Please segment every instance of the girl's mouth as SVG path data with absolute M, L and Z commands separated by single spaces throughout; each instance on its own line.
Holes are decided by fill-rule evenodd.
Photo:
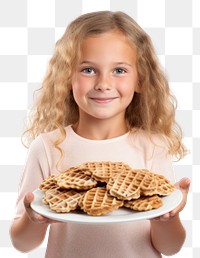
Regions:
M 108 98 L 89 98 L 92 100 L 97 103 L 102 104 L 110 103 L 111 102 L 117 98 L 118 97 L 110 97 Z

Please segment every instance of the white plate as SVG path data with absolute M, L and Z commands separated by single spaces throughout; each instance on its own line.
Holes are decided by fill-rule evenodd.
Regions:
M 58 213 L 51 211 L 47 205 L 43 204 L 42 200 L 43 192 L 38 189 L 34 191 L 35 198 L 31 205 L 32 209 L 38 213 L 48 218 L 56 220 L 65 222 L 84 223 L 95 223 L 99 224 L 106 223 L 117 223 L 134 221 L 150 219 L 164 214 L 172 210 L 177 207 L 180 203 L 182 199 L 182 194 L 180 190 L 176 190 L 168 196 L 162 198 L 164 204 L 160 208 L 148 211 L 141 212 L 135 211 L 125 208 L 120 208 L 108 214 L 100 216 L 90 216 L 80 211 L 75 211 L 68 213 Z

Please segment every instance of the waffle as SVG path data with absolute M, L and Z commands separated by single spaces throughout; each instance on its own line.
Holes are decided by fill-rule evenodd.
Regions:
M 87 191 L 80 200 L 79 205 L 82 210 L 88 214 L 94 216 L 98 216 L 106 214 L 113 211 L 117 209 L 123 205 L 123 201 L 119 200 L 116 198 L 110 195 L 105 187 L 97 187 Z
M 51 189 L 45 192 L 45 198 L 43 198 L 48 206 L 49 204 L 50 209 L 56 212 L 63 213 L 67 213 L 71 211 L 76 209 L 78 207 L 78 203 L 83 194 L 82 192 L 77 192 L 73 190 L 63 190 L 55 189 Z
M 155 176 L 158 182 L 157 192 L 156 194 L 163 196 L 169 195 L 171 193 L 176 189 L 174 185 L 170 183 L 170 181 L 163 176 L 161 175 L 157 175 Z
M 78 208 L 79 206 L 86 213 L 93 216 L 98 216 L 106 214 L 115 210 L 122 206 L 124 202 L 124 206 L 137 211 L 155 209 L 162 205 L 162 200 L 157 196 L 163 196 L 168 195 L 175 190 L 175 186 L 170 183 L 164 176 L 156 174 L 145 169 L 132 169 L 127 165 L 121 162 L 113 162 L 108 161 L 104 162 L 87 162 L 77 166 L 68 169 L 56 176 L 50 176 L 43 180 L 39 187 L 44 193 L 42 200 L 43 203 L 49 205 L 50 209 L 56 212 L 69 212 Z
M 77 166 L 75 166 L 71 167 L 66 170 L 62 172 L 61 173 L 61 174 L 66 173 L 78 171 L 83 171 L 86 175 L 90 175 L 90 176 L 92 175 L 92 171 L 90 171 L 88 167 L 84 165 L 85 163 L 82 164 Z
M 40 184 L 39 189 L 45 192 L 50 189 L 53 189 L 58 187 L 56 179 L 57 178 L 53 175 L 50 176 L 43 180 L 44 181 Z
M 158 183 L 159 183 L 157 178 L 155 174 L 145 169 L 143 169 L 138 171 L 141 174 L 140 176 L 142 179 L 140 186 L 140 195 L 143 196 L 151 196 L 156 194 L 157 193 Z M 137 172 L 137 171 L 136 169 L 135 172 Z
M 45 205 L 48 205 L 48 203 L 46 199 L 46 194 L 45 194 L 42 196 L 42 201 Z M 50 190 L 50 189 L 49 189 Z M 45 193 L 46 193 L 46 192 Z
M 165 196 L 168 195 L 175 190 L 175 186 L 167 179 L 164 176 L 156 174 L 147 170 L 143 169 L 139 170 L 140 169 L 136 170 L 132 170 L 128 171 L 126 170 L 115 177 L 110 179 L 107 184 L 107 187 L 111 195 L 112 195 L 120 199 L 125 200 L 137 199 L 141 196 L 151 196 L 156 194 L 161 196 Z
M 87 170 L 81 169 L 76 169 L 74 170 L 70 170 L 60 174 L 56 179 L 57 181 L 57 186 L 58 184 L 59 188 L 66 189 L 71 189 L 86 190 L 90 189 L 96 186 L 98 182 L 89 175 L 88 174 Z
M 150 172 L 148 172 L 145 170 L 130 170 L 128 171 L 126 170 L 121 173 L 110 179 L 107 184 L 107 189 L 109 190 L 110 194 L 120 199 L 125 200 L 138 199 L 140 196 L 143 191 L 145 194 L 145 190 L 148 194 L 152 193 L 156 185 L 155 179 Z
M 92 177 L 98 181 L 107 183 L 110 178 L 121 172 L 126 169 L 131 169 L 128 165 L 121 162 L 113 162 L 108 161 L 104 162 L 87 162 L 81 165 L 80 168 L 87 169 L 85 170 L 91 171 L 92 175 Z
M 146 197 L 140 197 L 139 199 L 127 201 L 124 202 L 124 207 L 137 211 L 146 211 L 159 208 L 160 207 L 164 204 L 163 203 L 161 199 L 158 195 L 152 195 L 154 196 Z

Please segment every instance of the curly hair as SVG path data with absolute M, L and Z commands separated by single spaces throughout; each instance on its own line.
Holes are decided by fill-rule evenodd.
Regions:
M 41 86 L 39 96 L 32 111 L 29 127 L 24 134 L 29 143 L 41 133 L 48 132 L 56 129 L 60 129 L 60 136 L 54 144 L 55 147 L 59 149 L 63 156 L 63 151 L 59 146 L 66 136 L 65 127 L 78 121 L 79 117 L 79 111 L 71 90 L 71 84 L 72 76 L 81 54 L 81 44 L 86 37 L 95 36 L 115 30 L 119 31 L 125 35 L 137 53 L 137 58 L 136 62 L 138 74 L 138 82 L 140 89 L 140 93 L 135 93 L 132 101 L 126 110 L 125 117 L 128 123 L 130 129 L 137 128 L 145 130 L 148 134 L 157 133 L 164 135 L 169 144 L 169 152 L 179 159 L 183 157 L 186 151 L 182 143 L 182 132 L 175 120 L 176 99 L 171 94 L 167 80 L 164 73 L 161 68 L 150 38 L 144 30 L 129 16 L 122 12 L 101 11 L 82 15 L 70 23 L 61 39 L 56 44 L 54 52 L 49 64 L 46 75 Z

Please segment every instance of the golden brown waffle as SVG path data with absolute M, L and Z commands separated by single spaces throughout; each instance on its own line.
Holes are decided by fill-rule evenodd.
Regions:
M 88 214 L 94 216 L 98 216 L 106 214 L 113 211 L 117 209 L 123 205 L 123 201 L 119 200 L 116 198 L 110 195 L 105 187 L 97 187 L 87 191 L 80 200 L 79 205 L 82 210 Z
M 170 183 L 164 176 L 156 174 L 145 169 L 139 169 L 133 170 L 127 165 L 121 162 L 107 162 L 87 162 L 75 167 L 70 168 L 61 173 L 57 176 L 50 176 L 42 181 L 39 188 L 46 193 L 42 198 L 42 202 L 49 205 L 51 209 L 57 212 L 68 212 L 77 208 L 77 203 L 79 202 L 82 210 L 90 215 L 97 216 L 106 214 L 122 206 L 124 201 L 129 208 L 137 210 L 147 210 L 157 208 L 156 205 L 160 205 L 161 201 L 158 196 L 156 198 L 154 195 L 164 196 L 169 194 L 175 190 L 175 186 Z M 84 197 L 82 196 L 84 190 Z
M 120 199 L 125 200 L 137 199 L 141 196 L 151 196 L 157 194 L 163 196 L 168 195 L 175 190 L 175 186 L 174 185 L 170 183 L 170 181 L 163 176 L 154 173 L 144 169 L 140 169 L 142 170 L 137 170 L 125 171 L 119 174 L 114 178 L 112 178 L 108 181 L 107 185 L 108 191 L 109 189 L 110 194 Z
M 161 175 L 157 175 L 155 176 L 158 182 L 158 185 L 156 194 L 163 196 L 169 195 L 171 193 L 176 189 L 174 185 L 170 183 L 170 181 L 163 176 Z
M 39 189 L 45 192 L 46 191 L 50 189 L 53 189 L 58 187 L 56 179 L 56 176 L 52 175 L 50 176 L 43 180 L 44 181 L 40 184 Z
M 68 169 L 62 172 L 61 173 L 61 174 L 66 173 L 78 171 L 83 171 L 86 175 L 90 175 L 91 176 L 92 175 L 92 171 L 89 170 L 87 166 L 83 165 L 86 163 L 82 164 L 77 166 L 71 167 Z
M 66 189 L 71 189 L 86 190 L 90 189 L 96 186 L 97 185 L 97 181 L 95 179 L 91 178 L 91 176 L 87 174 L 87 171 L 85 171 L 82 169 L 74 169 L 76 170 L 66 171 L 63 173 L 62 173 L 56 178 L 58 186 L 61 188 Z
M 125 170 L 119 174 L 109 180 L 107 184 L 107 187 L 111 195 L 112 195 L 120 199 L 125 200 L 138 199 L 140 196 L 142 191 L 148 193 L 152 192 L 155 187 L 156 183 L 153 181 L 155 180 L 151 173 L 150 173 L 145 170 Z
M 157 191 L 156 191 L 158 187 L 158 181 L 155 174 L 145 169 L 141 169 L 143 170 L 139 170 L 143 178 L 140 185 L 140 195 L 147 196 L 151 196 L 157 193 Z M 139 171 L 137 170 L 136 170 L 134 171 Z M 145 174 L 146 176 L 143 175 Z
M 137 211 L 146 211 L 159 208 L 160 207 L 163 205 L 162 199 L 158 196 L 156 195 L 152 195 L 154 196 L 144 197 L 140 197 L 139 199 L 127 201 L 124 202 L 124 207 Z
M 48 205 L 48 202 L 46 200 L 46 195 L 45 193 L 42 197 L 42 202 L 46 205 Z M 49 190 L 50 190 L 50 189 L 49 188 Z
M 106 161 L 104 162 L 87 162 L 81 165 L 80 168 L 86 169 L 92 173 L 92 177 L 98 181 L 103 182 L 108 182 L 109 179 L 122 171 L 126 169 L 131 169 L 128 165 L 121 162 L 114 162 Z
M 45 192 L 45 202 L 49 205 L 50 209 L 56 212 L 65 213 L 69 212 L 76 209 L 78 207 L 78 203 L 80 199 L 83 194 L 82 192 L 77 192 L 73 190 L 63 190 L 55 189 L 51 189 Z

